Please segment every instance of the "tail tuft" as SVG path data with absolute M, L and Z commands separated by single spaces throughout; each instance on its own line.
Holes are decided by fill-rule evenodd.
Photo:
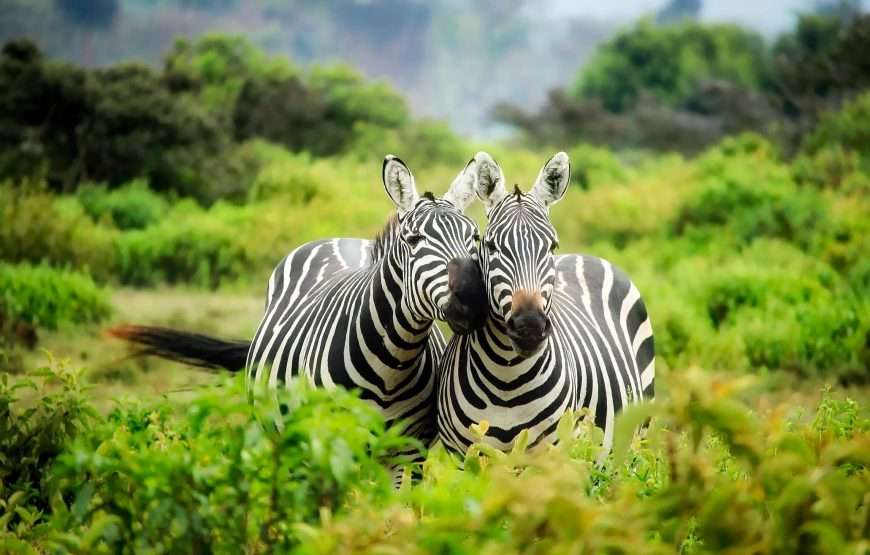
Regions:
M 245 365 L 250 342 L 237 340 L 225 340 L 196 333 L 155 326 L 121 325 L 108 329 L 106 333 L 110 336 L 136 345 L 138 356 L 155 356 L 204 368 L 221 368 L 234 372 L 242 370 Z

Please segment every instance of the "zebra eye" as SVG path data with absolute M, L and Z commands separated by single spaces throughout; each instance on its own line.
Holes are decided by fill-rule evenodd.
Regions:
M 407 236 L 406 241 L 412 248 L 418 245 L 425 237 L 421 234 L 414 234 Z
M 487 248 L 490 253 L 494 253 L 497 251 L 497 247 L 494 241 L 488 239 L 485 243 Z
M 479 233 L 474 233 L 473 237 L 473 241 L 476 243 L 479 243 L 481 239 Z
M 559 247 L 559 242 L 556 240 L 554 240 L 551 245 L 550 250 L 551 253 L 555 252 Z

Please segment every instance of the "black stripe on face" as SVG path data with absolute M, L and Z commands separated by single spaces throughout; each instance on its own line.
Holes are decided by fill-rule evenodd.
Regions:
M 556 240 L 556 235 L 545 208 L 528 195 L 516 194 L 507 197 L 490 212 L 490 219 L 485 235 L 481 259 L 489 294 L 492 309 L 506 319 L 510 310 L 510 297 L 514 291 L 521 289 L 533 292 L 540 292 L 544 300 L 545 311 L 549 309 L 555 277 L 555 258 L 552 253 Z
M 443 319 L 443 306 L 448 296 L 448 264 L 451 260 L 470 256 L 473 252 L 478 231 L 475 223 L 456 209 L 450 202 L 439 199 L 423 198 L 417 203 L 416 207 L 403 218 L 400 234 L 405 242 L 407 257 L 402 264 L 405 302 L 419 317 Z

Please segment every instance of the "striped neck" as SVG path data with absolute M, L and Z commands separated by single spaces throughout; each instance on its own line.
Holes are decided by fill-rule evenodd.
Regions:
M 404 271 L 409 253 L 407 248 L 398 238 L 398 231 L 396 227 L 391 232 L 396 236 L 382 239 L 387 249 L 380 261 L 376 262 L 370 275 L 370 283 L 365 292 L 365 298 L 360 307 L 359 325 L 364 337 L 375 339 L 366 342 L 369 349 L 386 367 L 401 369 L 414 368 L 425 350 L 433 320 L 414 313 L 408 308 L 409 304 L 404 297 Z
M 507 328 L 505 322 L 491 313 L 485 326 L 475 332 L 476 341 L 471 344 L 496 365 L 488 369 L 495 374 L 503 373 L 513 375 L 518 371 L 532 367 L 543 357 L 547 354 L 553 337 L 548 338 L 544 346 L 535 354 L 530 357 L 521 358 L 513 348 L 507 334 Z

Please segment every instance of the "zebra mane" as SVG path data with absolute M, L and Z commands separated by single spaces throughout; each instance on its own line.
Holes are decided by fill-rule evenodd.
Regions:
M 383 229 L 375 235 L 371 249 L 371 257 L 373 262 L 383 259 L 392 242 L 395 230 L 399 223 L 398 214 L 394 213 L 387 221 Z
M 522 195 L 522 191 L 520 189 L 518 184 L 515 184 L 513 194 L 516 195 L 517 199 L 520 199 Z

